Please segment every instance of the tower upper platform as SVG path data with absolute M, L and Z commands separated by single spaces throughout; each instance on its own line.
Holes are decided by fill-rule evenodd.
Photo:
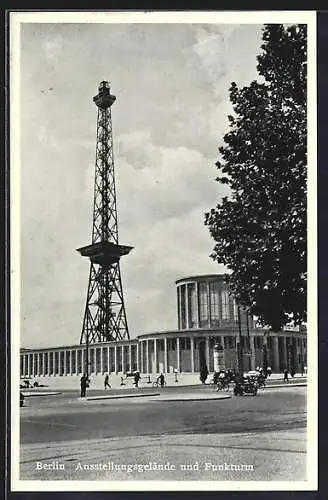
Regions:
M 101 265 L 102 266 L 108 266 L 118 262 L 121 257 L 128 254 L 134 247 L 119 245 L 106 241 L 101 242 L 82 247 L 76 250 L 82 255 L 89 258 L 92 263 Z
M 98 89 L 98 93 L 93 99 L 93 100 L 98 107 L 102 109 L 106 109 L 112 106 L 116 99 L 116 97 L 110 93 L 110 86 L 109 82 L 105 81 L 102 81 L 99 86 Z

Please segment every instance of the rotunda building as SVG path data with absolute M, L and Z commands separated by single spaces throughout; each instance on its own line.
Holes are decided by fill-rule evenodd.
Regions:
M 210 372 L 214 371 L 214 346 L 221 351 L 221 366 L 226 369 L 231 368 L 235 370 L 238 366 L 237 346 L 241 344 L 243 353 L 243 369 L 247 371 L 263 365 L 264 349 L 267 355 L 268 365 L 275 371 L 281 371 L 290 366 L 294 366 L 296 370 L 301 370 L 306 364 L 306 332 L 297 329 L 272 332 L 255 326 L 253 319 L 244 308 L 239 308 L 231 294 L 224 275 L 218 274 L 192 276 L 176 280 L 178 329 L 173 331 L 152 332 L 138 336 L 140 358 L 139 363 L 140 371 L 144 373 L 199 372 L 205 364 Z

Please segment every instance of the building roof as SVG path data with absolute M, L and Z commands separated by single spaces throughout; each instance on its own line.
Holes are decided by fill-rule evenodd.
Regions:
M 225 279 L 226 275 L 224 274 L 207 274 L 205 275 L 196 275 L 184 277 L 178 279 L 174 282 L 177 284 L 181 282 L 188 281 L 193 281 L 212 280 L 218 280 L 222 281 Z

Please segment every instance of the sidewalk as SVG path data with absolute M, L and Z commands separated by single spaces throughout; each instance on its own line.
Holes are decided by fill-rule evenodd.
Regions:
M 75 376 L 57 377 L 51 377 L 41 381 L 48 386 L 26 390 L 29 394 L 58 391 L 73 390 L 71 389 L 79 390 L 80 384 L 80 376 Z M 170 387 L 202 386 L 199 377 L 199 373 L 180 373 L 176 376 L 173 372 L 165 375 L 166 385 Z M 133 377 L 127 378 L 119 374 L 110 376 L 110 384 L 113 389 L 118 390 L 131 389 L 135 387 Z M 103 390 L 104 386 L 104 375 L 90 375 L 90 390 Z M 158 374 L 142 374 L 139 384 L 140 388 L 152 388 L 152 384 L 157 378 Z M 273 383 L 283 383 L 283 373 L 273 373 L 267 380 L 267 387 Z M 297 373 L 293 378 L 289 377 L 289 385 L 293 380 L 293 383 L 306 382 L 307 377 Z M 210 384 L 213 374 L 209 374 L 205 386 Z M 24 389 L 21 389 L 24 394 L 26 393 Z

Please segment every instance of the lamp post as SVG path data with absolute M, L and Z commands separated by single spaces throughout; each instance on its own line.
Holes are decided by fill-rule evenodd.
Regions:
M 240 311 L 240 307 L 238 304 L 237 308 L 238 314 L 238 331 L 239 335 L 237 345 L 237 350 L 238 370 L 239 374 L 243 375 L 243 369 L 244 371 L 243 362 L 243 351 L 242 338 L 241 319 Z

